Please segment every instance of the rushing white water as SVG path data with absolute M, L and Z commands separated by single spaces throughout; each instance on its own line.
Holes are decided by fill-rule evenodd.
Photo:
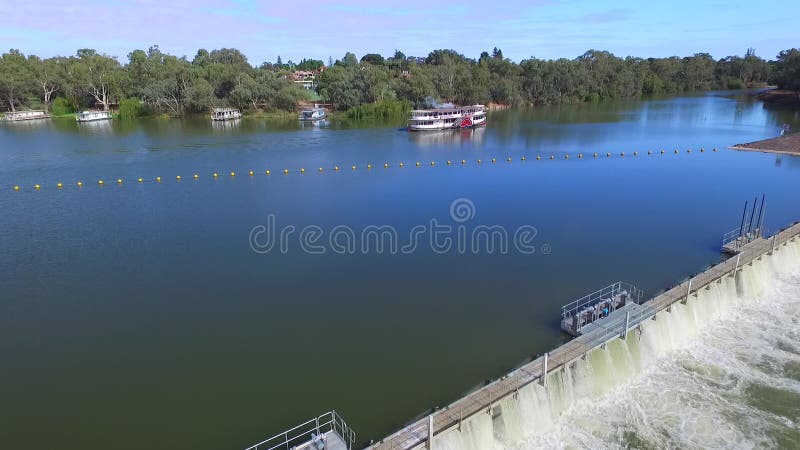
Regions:
M 794 243 L 745 267 L 736 281 L 729 277 L 690 298 L 686 305 L 675 304 L 671 313 L 661 312 L 655 321 L 645 321 L 641 333 L 629 333 L 627 340 L 613 340 L 605 350 L 597 349 L 571 368 L 549 375 L 547 388 L 533 384 L 521 389 L 517 398 L 503 399 L 492 415 L 481 413 L 465 421 L 461 431 L 450 430 L 434 438 L 434 448 L 440 449 L 639 448 L 800 448 L 800 243 Z

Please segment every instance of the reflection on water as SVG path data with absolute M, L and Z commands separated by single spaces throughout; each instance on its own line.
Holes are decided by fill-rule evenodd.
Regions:
M 242 121 L 241 117 L 236 119 L 221 121 L 211 121 L 212 129 L 216 132 L 224 132 L 233 130 L 241 127 Z
M 421 146 L 437 146 L 447 144 L 458 144 L 471 142 L 476 143 L 482 143 L 486 131 L 486 127 L 478 127 L 478 128 L 458 130 L 447 130 L 429 131 L 409 132 L 409 140 L 412 142 Z
M 330 127 L 331 123 L 328 119 L 320 119 L 322 120 L 310 121 L 298 120 L 302 128 L 315 128 L 317 129 L 322 128 L 326 128 Z
M 114 130 L 112 124 L 112 120 L 97 120 L 99 121 L 80 122 L 76 122 L 79 130 L 88 134 L 104 134 L 109 135 L 113 134 Z

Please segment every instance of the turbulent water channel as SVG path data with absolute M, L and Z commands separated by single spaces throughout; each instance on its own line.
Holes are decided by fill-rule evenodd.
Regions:
M 800 444 L 800 243 L 791 243 L 773 255 L 744 268 L 735 282 L 730 276 L 700 291 L 684 305 L 674 304 L 671 312 L 658 314 L 657 320 L 645 322 L 640 334 L 630 334 L 626 340 L 614 340 L 604 349 L 596 349 L 573 366 L 549 376 L 547 389 L 533 383 L 521 389 L 518 396 L 504 399 L 491 415 L 481 413 L 462 425 L 462 431 L 452 430 L 434 440 L 434 449 L 637 448 L 798 448 Z

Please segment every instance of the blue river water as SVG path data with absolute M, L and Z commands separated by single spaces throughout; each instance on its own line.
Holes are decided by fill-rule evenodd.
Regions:
M 619 279 L 638 284 L 649 296 L 718 261 L 721 234 L 739 226 L 743 203 L 766 194 L 765 226 L 772 231 L 798 220 L 800 158 L 729 150 L 730 145 L 776 136 L 780 124 L 800 125 L 795 112 L 768 109 L 739 91 L 629 102 L 493 112 L 485 129 L 452 133 L 407 133 L 398 123 L 320 128 L 250 119 L 217 127 L 204 118 L 80 124 L 65 120 L 0 126 L 0 325 L 0 399 L 0 441 L 9 448 L 241 448 L 332 408 L 343 414 L 363 442 L 379 438 L 429 408 L 444 405 L 464 391 L 559 343 L 560 305 Z

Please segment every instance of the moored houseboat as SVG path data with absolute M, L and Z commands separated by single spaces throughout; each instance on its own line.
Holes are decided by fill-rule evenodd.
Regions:
M 484 105 L 473 105 L 471 106 L 457 106 L 449 108 L 441 108 L 422 110 L 412 110 L 410 116 L 408 123 L 408 131 L 415 131 L 455 129 L 472 128 L 486 125 L 486 111 Z
M 212 109 L 210 117 L 212 121 L 223 121 L 239 119 L 243 116 L 238 109 L 234 108 L 225 107 L 223 108 L 214 108 Z
M 14 121 L 19 121 L 34 120 L 50 118 L 51 116 L 50 114 L 44 111 L 38 110 L 25 110 L 22 111 L 5 112 L 3 116 L 3 120 L 11 122 Z
M 112 119 L 111 113 L 110 111 L 96 110 L 90 110 L 77 113 L 76 118 L 76 122 L 91 122 L 95 121 L 108 120 Z
M 326 112 L 324 108 L 320 108 L 316 104 L 314 108 L 306 109 L 302 110 L 298 117 L 300 121 L 310 122 L 314 122 L 326 119 Z

